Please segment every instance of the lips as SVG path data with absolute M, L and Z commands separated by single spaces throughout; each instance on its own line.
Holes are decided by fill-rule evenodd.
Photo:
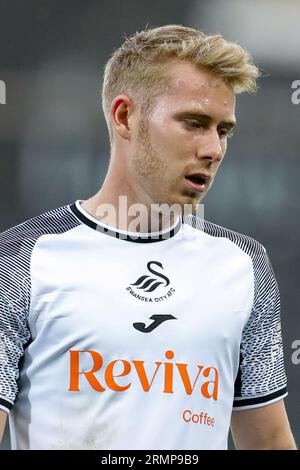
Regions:
M 189 188 L 195 190 L 193 191 L 201 192 L 205 190 L 205 188 L 209 182 L 211 177 L 209 175 L 202 173 L 192 173 L 194 174 L 187 175 L 186 174 L 185 179 Z
M 210 176 L 202 173 L 196 173 L 188 175 L 185 178 L 192 182 L 196 184 L 205 184 L 209 182 L 210 178 Z

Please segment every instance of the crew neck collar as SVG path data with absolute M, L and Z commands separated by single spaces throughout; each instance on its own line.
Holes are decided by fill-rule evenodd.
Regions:
M 150 243 L 167 240 L 175 236 L 181 228 L 182 222 L 182 218 L 178 216 L 177 222 L 171 226 L 159 232 L 132 232 L 121 230 L 115 227 L 107 225 L 95 218 L 82 208 L 81 204 L 84 200 L 76 200 L 75 202 L 69 205 L 71 211 L 82 223 L 95 230 L 106 235 L 111 236 L 115 238 L 138 243 Z

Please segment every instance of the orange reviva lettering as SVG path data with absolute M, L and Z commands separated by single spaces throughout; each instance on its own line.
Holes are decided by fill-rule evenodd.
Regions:
M 121 385 L 116 382 L 116 378 L 128 376 L 134 369 L 144 392 L 148 393 L 155 381 L 163 380 L 162 393 L 174 394 L 174 374 L 177 369 L 186 393 L 190 396 L 194 391 L 199 381 L 199 390 L 204 398 L 209 399 L 218 400 L 219 378 L 218 370 L 214 367 L 207 367 L 203 365 L 197 365 L 197 374 L 192 384 L 189 370 L 190 366 L 186 363 L 161 362 L 157 360 L 155 363 L 156 367 L 152 376 L 150 378 L 145 365 L 145 360 L 132 360 L 132 365 L 128 360 L 122 359 L 116 359 L 107 364 L 104 371 L 104 378 L 106 386 L 110 389 L 117 392 L 123 392 L 129 389 L 132 384 L 129 380 L 126 384 Z M 78 351 L 74 350 L 70 350 L 70 384 L 69 391 L 80 391 L 79 383 L 81 374 L 85 377 L 94 390 L 98 392 L 102 392 L 106 390 L 95 375 L 103 367 L 103 358 L 99 352 L 91 350 L 84 350 Z M 80 354 L 90 354 L 93 361 L 93 368 L 89 371 L 84 371 L 80 372 L 79 362 Z M 172 361 L 175 353 L 171 350 L 165 351 L 165 359 Z M 121 372 L 117 374 L 115 372 L 117 362 L 123 366 Z M 163 369 L 162 373 L 159 372 Z
M 156 369 L 151 380 L 150 384 L 144 367 L 144 361 L 132 360 L 134 361 L 132 361 L 134 365 L 139 378 L 143 389 L 145 392 L 149 392 L 155 377 L 159 368 L 161 364 L 161 362 L 155 362 L 156 366 Z
M 84 375 L 94 390 L 103 392 L 105 389 L 96 378 L 93 374 L 101 368 L 103 363 L 103 359 L 101 355 L 97 352 L 92 350 L 84 350 L 80 351 L 76 350 L 70 350 L 70 386 L 69 391 L 80 391 L 79 386 L 79 376 Z M 88 353 L 93 357 L 94 365 L 91 371 L 83 372 L 79 372 L 79 357 L 80 353 Z
M 119 359 L 121 360 L 115 360 L 109 363 L 105 371 L 105 379 L 108 386 L 111 390 L 117 391 L 119 392 L 127 390 L 131 385 L 131 382 L 127 385 L 123 386 L 118 385 L 113 378 L 117 377 L 121 377 L 129 374 L 131 367 L 130 363 L 128 361 Z M 114 375 L 113 372 L 114 367 L 117 362 L 121 362 L 124 366 L 124 370 L 120 374 Z
M 202 384 L 201 391 L 203 395 L 207 398 L 211 398 L 211 397 L 215 400 L 219 399 L 218 398 L 218 386 L 219 378 L 218 371 L 216 368 L 212 367 L 207 367 L 203 372 L 203 376 L 205 377 L 209 377 L 211 371 L 213 370 L 215 373 L 215 380 L 207 381 Z M 213 390 L 211 394 L 209 391 L 209 385 L 213 383 Z
M 199 376 L 204 366 L 197 366 L 198 370 L 198 373 L 194 382 L 193 386 L 191 386 L 191 383 L 188 371 L 187 369 L 188 365 L 186 364 L 176 364 L 177 367 L 181 376 L 183 384 L 188 395 L 192 394 L 193 391 L 197 382 Z

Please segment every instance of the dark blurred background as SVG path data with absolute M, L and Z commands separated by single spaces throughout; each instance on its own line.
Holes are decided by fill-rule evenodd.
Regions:
M 300 367 L 292 359 L 292 343 L 300 338 L 300 266 L 299 236 L 300 232 L 299 201 L 300 168 L 298 158 L 300 143 L 300 105 L 292 102 L 292 82 L 300 79 L 299 35 L 300 1 L 296 0 L 163 0 L 84 0 L 0 0 L 0 80 L 6 84 L 6 104 L 0 104 L 0 232 L 42 212 L 92 195 L 99 189 L 107 169 L 109 153 L 108 136 L 101 107 L 100 94 L 103 67 L 113 50 L 120 45 L 124 38 L 145 27 L 174 23 L 195 27 L 212 34 L 219 33 L 247 48 L 254 56 L 264 75 L 260 82 L 260 89 L 255 96 L 239 95 L 237 110 L 238 126 L 213 187 L 205 201 L 205 218 L 218 224 L 251 236 L 263 243 L 269 254 L 280 286 L 282 303 L 282 320 L 286 366 L 289 383 L 289 393 L 286 403 L 293 431 L 299 446 L 300 440 L 300 409 L 299 405 Z M 10 446 L 7 433 L 2 448 Z

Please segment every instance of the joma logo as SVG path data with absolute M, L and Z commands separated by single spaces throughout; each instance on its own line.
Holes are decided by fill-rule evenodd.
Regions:
M 145 333 L 149 333 L 151 332 L 165 321 L 173 319 L 178 319 L 171 314 L 155 314 L 150 317 L 151 320 L 153 320 L 149 325 L 145 325 L 147 324 L 141 322 L 137 322 L 133 324 L 133 327 L 139 331 Z

